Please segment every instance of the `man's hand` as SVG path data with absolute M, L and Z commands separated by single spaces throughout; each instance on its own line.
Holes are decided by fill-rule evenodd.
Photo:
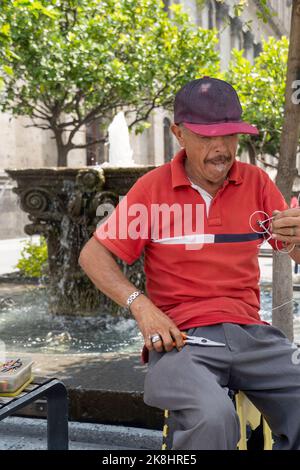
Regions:
M 135 299 L 131 306 L 131 311 L 137 322 L 139 328 L 143 335 L 146 347 L 150 351 L 154 349 L 158 352 L 168 351 L 169 353 L 173 348 L 173 342 L 175 341 L 177 349 L 180 351 L 184 345 L 183 339 L 180 331 L 171 319 L 158 308 L 144 295 L 141 295 Z M 150 338 L 154 334 L 159 334 L 162 340 L 152 343 Z
M 293 244 L 297 245 L 300 244 L 300 208 L 291 208 L 281 212 L 277 210 L 273 212 L 274 219 L 272 220 L 272 224 L 271 228 L 272 232 L 272 237 L 276 240 L 284 242 L 289 245 Z

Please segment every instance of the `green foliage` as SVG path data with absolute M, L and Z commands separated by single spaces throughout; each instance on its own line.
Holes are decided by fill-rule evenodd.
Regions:
M 21 256 L 18 262 L 16 267 L 26 276 L 39 278 L 46 273 L 48 262 L 48 257 L 47 246 L 46 241 L 44 237 L 40 237 L 39 243 L 33 243 L 31 240 L 24 242 L 24 246 L 21 252 Z
M 270 37 L 267 41 L 263 41 L 263 48 L 262 52 L 255 60 L 253 66 L 243 55 L 243 51 L 234 50 L 232 60 L 228 70 L 225 74 L 225 78 L 235 87 L 239 95 L 243 109 L 243 116 L 245 120 L 256 125 L 260 131 L 260 137 L 254 139 L 249 136 L 244 136 L 240 141 L 244 148 L 250 140 L 256 149 L 257 153 L 261 154 L 268 153 L 274 156 L 278 155 L 283 121 L 285 84 L 287 68 L 288 44 L 288 39 L 283 36 L 280 40 Z
M 0 58 L 0 65 L 5 84 L 2 96 L 2 110 L 11 112 L 15 115 L 29 115 L 37 127 L 52 129 L 57 140 L 69 150 L 78 147 L 73 136 L 86 125 L 97 119 L 110 120 L 111 114 L 126 106 L 133 112 L 130 125 L 140 131 L 151 110 L 160 106 L 171 109 L 175 93 L 186 81 L 208 73 L 214 75 L 219 69 L 219 59 L 215 47 L 217 41 L 216 32 L 197 28 L 178 4 L 171 5 L 172 19 L 167 16 L 162 0 L 40 0 L 39 2 L 13 1 L 1 14 L 0 28 L 4 29 L 4 35 L 0 36 L 0 50 L 3 42 L 6 46 Z M 37 7 L 33 10 L 27 6 L 37 3 Z M 62 133 L 67 137 L 65 142 Z
M 271 17 L 276 15 L 276 13 L 272 11 L 272 9 L 268 4 L 268 0 L 257 0 L 256 3 L 258 8 L 256 14 L 257 18 L 264 22 L 265 23 L 267 23 Z M 240 16 L 247 6 L 248 8 L 249 0 L 235 0 L 232 5 L 234 11 L 234 15 L 236 16 Z M 215 0 L 220 3 L 224 3 L 225 0 Z

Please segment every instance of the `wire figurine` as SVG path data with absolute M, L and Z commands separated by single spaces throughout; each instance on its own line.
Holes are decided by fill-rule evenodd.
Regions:
M 276 217 L 274 216 L 270 217 L 266 212 L 262 211 L 256 211 L 252 213 L 249 219 L 249 224 L 252 230 L 256 233 L 263 234 L 263 242 L 257 246 L 260 248 L 265 241 L 269 241 L 272 237 L 271 226 L 271 221 Z M 291 249 L 280 249 L 278 244 L 278 240 L 275 240 L 275 245 L 277 250 L 281 253 L 287 254 L 291 252 L 294 248 L 295 244 L 291 245 Z M 283 244 L 286 242 L 282 242 Z

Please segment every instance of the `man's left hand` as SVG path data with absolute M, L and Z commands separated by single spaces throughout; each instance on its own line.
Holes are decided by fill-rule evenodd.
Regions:
M 300 208 L 292 208 L 280 212 L 280 211 L 275 210 L 272 215 L 275 216 L 272 222 L 271 227 L 272 237 L 276 240 L 281 241 L 286 243 L 284 244 L 300 244 Z

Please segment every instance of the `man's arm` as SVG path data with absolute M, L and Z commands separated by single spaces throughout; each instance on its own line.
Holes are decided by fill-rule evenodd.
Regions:
M 92 237 L 83 248 L 80 254 L 79 263 L 81 267 L 97 288 L 121 306 L 126 306 L 126 301 L 130 294 L 136 291 L 136 287 L 129 281 L 123 273 L 110 252 L 102 244 Z M 159 352 L 165 350 L 170 352 L 173 348 L 173 344 L 174 339 L 179 350 L 183 347 L 183 341 L 179 330 L 172 320 L 153 304 L 153 303 L 146 295 L 142 294 L 135 299 L 131 304 L 130 309 L 143 335 L 146 347 L 150 350 L 154 349 Z M 156 333 L 160 334 L 163 341 L 155 342 L 155 349 L 148 336 Z

